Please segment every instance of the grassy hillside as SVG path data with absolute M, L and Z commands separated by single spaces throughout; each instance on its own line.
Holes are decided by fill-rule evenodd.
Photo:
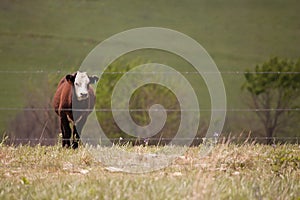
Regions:
M 242 71 L 266 60 L 271 56 L 294 58 L 299 57 L 300 51 L 299 1 L 293 0 L 283 1 L 279 0 L 249 1 L 245 0 L 215 1 L 204 0 L 200 1 L 194 0 L 186 2 L 177 0 L 167 1 L 142 1 L 138 0 L 128 1 L 59 0 L 47 1 L 31 0 L 23 1 L 19 0 L 13 1 L 5 0 L 0 2 L 0 89 L 1 93 L 0 100 L 0 107 L 23 107 L 25 99 L 32 96 L 28 91 L 28 81 L 32 85 L 38 85 L 41 80 L 49 79 L 47 73 L 10 73 L 6 71 L 13 71 L 42 70 L 52 72 L 61 69 L 62 73 L 50 75 L 58 78 L 78 67 L 87 54 L 100 42 L 112 35 L 131 28 L 147 26 L 154 26 L 170 28 L 184 33 L 192 37 L 202 44 L 213 58 L 221 71 Z M 241 74 L 224 74 L 223 76 L 227 92 L 229 108 L 245 108 L 244 101 L 240 92 L 240 88 L 243 78 Z M 156 60 L 173 65 L 179 65 L 185 71 L 189 71 L 188 66 L 179 61 L 175 56 L 167 56 L 155 53 L 146 55 L 142 53 L 138 56 L 148 56 L 152 60 Z M 0 135 L 5 129 L 6 125 L 17 111 L 0 110 Z M 237 120 L 245 116 L 244 113 L 229 113 L 230 119 Z M 229 128 L 243 129 L 246 125 L 231 121 Z

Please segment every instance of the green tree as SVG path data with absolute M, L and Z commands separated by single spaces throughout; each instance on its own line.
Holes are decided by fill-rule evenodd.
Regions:
M 147 109 L 154 104 L 161 104 L 167 109 L 173 110 L 167 113 L 168 115 L 166 123 L 163 129 L 157 134 L 150 139 L 149 144 L 155 144 L 159 143 L 162 144 L 168 141 L 160 141 L 161 138 L 172 138 L 176 132 L 180 123 L 180 107 L 176 97 L 168 88 L 155 84 L 148 84 L 141 87 L 134 92 L 130 99 L 129 107 L 131 116 L 135 123 L 140 126 L 144 126 L 150 123 L 149 113 L 148 113 Z M 114 62 L 108 67 L 98 83 L 96 109 L 103 110 L 97 113 L 98 120 L 108 138 L 112 138 L 113 142 L 119 142 L 119 137 L 123 138 L 125 143 L 129 139 L 136 140 L 137 141 L 144 138 L 135 138 L 123 132 L 115 122 L 111 110 L 111 98 L 114 87 L 121 77 L 129 70 L 141 64 L 149 63 L 150 62 L 138 58 L 130 61 L 122 59 L 119 59 Z
M 261 65 L 257 65 L 254 72 L 245 72 L 245 78 L 246 80 L 242 88 L 250 93 L 251 99 L 250 107 L 258 110 L 256 113 L 263 125 L 265 133 L 269 144 L 272 140 L 270 139 L 274 136 L 275 132 L 284 127 L 290 122 L 292 122 L 293 117 L 291 115 L 295 114 L 295 112 L 289 112 L 293 109 L 299 106 L 300 88 L 300 59 L 296 62 L 285 59 L 279 59 L 276 57 L 269 60 Z

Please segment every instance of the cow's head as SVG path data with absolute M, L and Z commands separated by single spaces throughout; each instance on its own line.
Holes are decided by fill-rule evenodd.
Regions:
M 96 76 L 88 76 L 86 72 L 79 72 L 79 71 L 73 75 L 70 74 L 66 75 L 66 79 L 70 84 L 74 85 L 74 88 L 76 96 L 79 101 L 87 99 L 89 96 L 89 91 L 88 93 L 89 85 L 89 84 L 93 84 L 97 82 L 99 78 Z

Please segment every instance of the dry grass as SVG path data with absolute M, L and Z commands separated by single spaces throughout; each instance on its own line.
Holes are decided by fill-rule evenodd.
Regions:
M 12 147 L 4 145 L 0 146 L 0 199 L 300 199 L 300 147 L 296 145 L 286 145 L 270 146 L 254 144 L 235 145 L 218 144 L 207 157 L 200 158 L 200 147 L 194 148 L 189 148 L 185 154 L 179 157 L 168 167 L 154 172 L 137 174 L 117 172 L 113 173 L 105 169 L 104 165 L 91 154 L 88 148 L 82 147 L 77 150 L 65 149 L 55 146 L 37 146 L 33 147 L 27 146 Z M 159 147 L 115 147 L 111 148 L 112 155 L 118 156 L 116 149 L 121 148 L 131 152 L 152 152 Z

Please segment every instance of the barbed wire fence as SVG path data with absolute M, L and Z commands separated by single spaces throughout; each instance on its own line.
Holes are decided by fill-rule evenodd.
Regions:
M 295 143 L 299 144 L 300 136 L 272 137 L 257 136 L 251 137 L 248 133 L 237 136 L 231 136 L 230 134 L 226 136 L 218 136 L 218 142 L 226 142 L 230 141 L 235 142 L 264 142 L 271 139 L 274 143 L 287 142 Z M 286 112 L 300 112 L 300 108 L 296 107 L 297 108 L 260 108 L 262 109 L 254 108 L 235 108 L 213 109 L 163 109 L 167 112 L 210 112 L 235 112 L 239 113 L 250 112 L 283 111 Z M 118 144 L 124 144 L 128 143 L 141 144 L 145 145 L 149 142 L 159 143 L 162 142 L 167 143 L 174 138 L 162 137 L 160 138 L 107 138 L 112 142 Z M 64 70 L 0 70 L 0 74 L 5 75 L 13 75 L 17 74 L 28 75 L 38 74 L 47 75 L 63 75 L 71 72 L 70 71 Z M 40 143 L 43 141 L 47 143 L 54 144 L 60 139 L 57 137 L 50 138 L 44 137 L 42 132 L 40 137 L 20 138 L 17 137 L 5 138 L 5 140 L 11 143 L 28 143 L 32 142 L 34 144 Z M 38 107 L 38 106 L 23 107 L 13 106 L 8 107 L 0 105 L 0 111 L 30 112 L 34 111 L 39 112 L 54 112 L 53 107 L 42 106 Z M 247 74 L 300 74 L 300 72 L 293 72 L 267 71 L 263 72 L 249 71 L 220 71 L 220 75 L 233 75 L 235 76 Z M 114 111 L 135 112 L 148 112 L 148 109 L 122 109 L 100 108 L 94 108 L 95 112 L 110 112 Z M 114 72 L 102 72 L 101 75 L 108 74 L 147 74 L 152 74 L 163 73 L 171 76 L 174 72 L 129 72 L 116 71 Z M 192 139 L 198 143 L 204 143 L 207 138 L 203 137 L 196 137 Z M 200 75 L 199 72 L 191 71 L 177 71 L 184 75 L 196 74 Z M 49 122 L 46 120 L 42 128 L 43 133 Z M 218 72 L 201 72 L 204 74 L 213 74 Z M 182 140 L 189 140 L 192 138 L 178 138 Z M 153 109 L 152 111 L 162 111 Z M 77 109 L 78 112 L 83 110 Z

